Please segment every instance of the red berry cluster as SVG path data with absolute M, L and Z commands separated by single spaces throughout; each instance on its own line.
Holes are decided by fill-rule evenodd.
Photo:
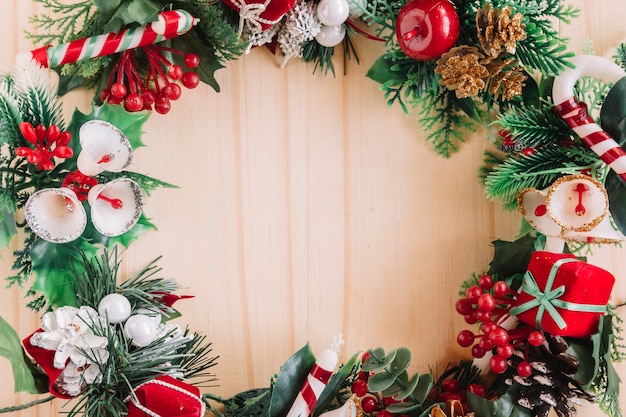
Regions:
M 459 401 L 462 405 L 466 414 L 469 412 L 468 406 L 466 400 L 466 395 L 467 391 L 472 392 L 472 393 L 484 398 L 486 394 L 486 389 L 482 384 L 474 383 L 469 384 L 466 388 L 462 388 L 458 380 L 454 378 L 447 378 L 440 381 L 437 385 L 433 387 L 429 393 L 428 398 L 434 402 L 445 402 L 453 400 Z
M 516 140 L 508 131 L 504 130 L 499 130 L 498 134 L 502 139 L 501 147 L 502 151 L 509 153 L 522 154 L 520 155 L 529 156 L 535 153 L 536 149 L 532 147 L 526 147 L 524 143 Z
M 25 122 L 21 122 L 19 126 L 19 130 L 27 141 L 36 147 L 33 149 L 27 146 L 15 148 L 16 156 L 26 157 L 28 162 L 36 165 L 37 169 L 42 170 L 52 170 L 55 165 L 53 157 L 65 159 L 71 157 L 73 153 L 72 149 L 67 146 L 71 140 L 71 133 L 67 131 L 60 131 L 58 126 L 52 125 L 47 128 L 41 124 L 34 128 L 31 123 Z
M 485 274 L 478 279 L 478 286 L 471 286 L 466 292 L 466 297 L 458 300 L 455 305 L 456 311 L 463 316 L 468 324 L 480 323 L 481 334 L 475 334 L 469 330 L 462 330 L 457 337 L 457 342 L 460 346 L 467 347 L 472 346 L 472 356 L 476 358 L 483 358 L 488 351 L 494 352 L 489 363 L 492 372 L 501 373 L 505 372 L 508 366 L 508 360 L 519 345 L 525 342 L 533 346 L 539 346 L 544 342 L 545 338 L 542 332 L 525 325 L 509 330 L 501 326 L 510 317 L 509 312 L 511 305 L 515 300 L 516 293 L 510 289 L 504 281 L 494 281 L 492 276 Z M 523 361 L 517 367 L 516 371 L 522 377 L 528 377 L 533 370 L 527 361 Z M 474 343 L 477 338 L 479 343 Z
M 361 371 L 360 371 L 357 379 L 351 384 L 351 392 L 359 398 L 361 408 L 364 414 L 371 416 L 375 414 L 378 417 L 409 417 L 404 414 L 394 414 L 385 409 L 389 406 L 389 405 L 400 402 L 392 397 L 382 397 L 379 393 L 370 391 L 368 385 L 368 380 L 371 374 Z M 363 363 L 369 356 L 369 352 L 365 352 L 362 357 Z
M 144 53 L 148 63 L 148 72 L 144 79 L 137 69 L 138 64 L 134 49 L 123 52 L 110 74 L 105 88 L 100 92 L 100 99 L 110 104 L 123 104 L 125 109 L 130 112 L 135 112 L 143 110 L 152 110 L 153 106 L 155 111 L 161 114 L 167 114 L 171 108 L 171 101 L 179 99 L 183 91 L 177 81 L 187 88 L 191 89 L 197 87 L 200 81 L 198 74 L 193 71 L 184 71 L 182 67 L 171 62 L 164 56 L 163 52 L 168 52 L 184 57 L 184 66 L 189 69 L 196 68 L 200 62 L 198 54 L 185 54 L 177 50 L 157 45 L 152 45 L 141 48 Z
M 74 191 L 79 201 L 86 201 L 88 198 L 88 193 L 99 181 L 95 178 L 85 175 L 78 170 L 76 171 L 69 173 L 65 178 L 62 183 L 62 187 L 70 188 L 73 192 Z

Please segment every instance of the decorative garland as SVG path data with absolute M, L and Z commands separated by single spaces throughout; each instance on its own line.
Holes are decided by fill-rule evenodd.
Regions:
M 30 308 L 44 312 L 40 328 L 22 340 L 7 322 L 0 318 L 0 353 L 12 362 L 16 391 L 52 394 L 41 401 L 76 398 L 69 416 L 203 416 L 206 409 L 222 417 L 214 402 L 223 403 L 225 416 L 433 416 L 547 416 L 552 409 L 560 417 L 572 417 L 580 400 L 595 401 L 611 417 L 620 416 L 619 379 L 612 363 L 625 357 L 618 318 L 609 302 L 615 277 L 577 255 L 590 243 L 618 243 L 626 231 L 625 190 L 626 164 L 624 118 L 626 47 L 616 50 L 617 64 L 592 56 L 573 56 L 552 26 L 554 19 L 568 23 L 578 12 L 553 0 L 543 2 L 419 0 L 404 2 L 229 0 L 216 4 L 187 0 L 162 3 L 158 0 L 82 1 L 67 5 L 55 0 L 38 0 L 55 16 L 34 16 L 34 24 L 52 34 L 29 36 L 46 46 L 18 56 L 13 71 L 0 79 L 0 210 L 0 245 L 5 246 L 17 236 L 22 240 L 14 253 L 12 284 L 32 283 Z M 174 281 L 159 278 L 155 260 L 131 277 L 119 277 L 118 247 L 126 247 L 145 230 L 155 228 L 142 213 L 144 196 L 169 184 L 127 169 L 141 140 L 141 126 L 153 111 L 165 115 L 184 88 L 195 88 L 201 81 L 219 90 L 213 72 L 254 46 L 279 45 L 285 60 L 296 57 L 331 72 L 334 47 L 343 42 L 346 55 L 356 51 L 351 39 L 358 34 L 386 44 L 386 53 L 374 63 L 367 76 L 381 83 L 386 99 L 408 112 L 406 101 L 418 109 L 436 151 L 448 157 L 473 123 L 498 126 L 494 149 L 486 153 L 482 172 L 487 195 L 523 212 L 526 230 L 515 242 L 497 241 L 488 271 L 464 282 L 455 309 L 472 328 L 461 331 L 456 342 L 471 349 L 472 358 L 440 372 L 410 375 L 411 352 L 404 347 L 385 352 L 381 347 L 354 354 L 346 363 L 338 364 L 341 337 L 316 357 L 307 345 L 290 357 L 265 389 L 246 391 L 226 400 L 200 391 L 197 385 L 213 379 L 211 345 L 200 335 L 167 323 L 178 314 L 172 304 L 182 298 Z M 75 112 L 68 124 L 62 119 L 59 97 L 79 85 L 97 91 L 90 114 Z M 59 89 L 49 84 L 48 67 L 60 72 Z M 11 412 L 35 404 L 0 409 Z

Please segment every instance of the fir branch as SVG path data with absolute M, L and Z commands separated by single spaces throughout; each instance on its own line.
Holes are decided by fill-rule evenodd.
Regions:
M 334 52 L 334 48 L 330 47 L 324 47 L 314 40 L 310 40 L 303 45 L 302 54 L 302 62 L 314 62 L 313 74 L 319 68 L 326 76 L 329 71 L 335 76 L 335 71 L 332 59 Z
M 36 15 L 30 18 L 30 22 L 34 24 L 38 29 L 45 33 L 36 33 L 26 32 L 26 37 L 38 44 L 58 44 L 70 41 L 76 39 L 78 33 L 82 32 L 84 27 L 90 27 L 86 23 L 90 20 L 95 12 L 92 0 L 85 0 L 69 4 L 63 1 L 57 0 L 35 0 L 35 2 L 40 4 L 51 13 Z
M 105 171 L 97 176 L 98 180 L 102 183 L 108 182 L 118 178 L 127 178 L 135 181 L 144 192 L 149 196 L 150 196 L 153 191 L 159 188 L 179 188 L 178 186 L 162 181 L 140 173 L 128 171 L 116 172 L 107 172 Z
M 552 110 L 550 105 L 546 105 L 539 107 L 522 105 L 515 108 L 510 109 L 505 112 L 499 117 L 498 122 L 504 130 L 508 131 L 517 141 L 521 141 L 525 147 L 534 147 L 558 143 L 569 137 L 569 128 L 562 118 L 556 115 Z
M 196 378 L 200 378 L 204 379 L 200 383 L 212 382 L 216 380 L 216 376 L 207 370 L 216 365 L 219 357 L 215 356 L 211 356 L 212 350 L 212 344 L 206 340 L 208 338 L 204 335 L 194 334 L 192 341 L 186 345 L 187 356 L 182 357 L 179 364 L 184 370 L 184 375 L 186 379 Z
M 473 132 L 474 128 L 471 123 L 470 119 L 460 112 L 453 91 L 449 91 L 442 87 L 437 94 L 429 94 L 423 95 L 420 101 L 422 106 L 419 113 L 419 120 L 425 132 L 427 133 L 426 140 L 433 145 L 435 151 L 446 158 L 456 152 L 460 143 L 464 143 L 467 132 Z
M 561 175 L 579 173 L 582 167 L 567 153 L 570 149 L 557 147 L 544 147 L 529 155 L 516 155 L 510 157 L 502 163 L 496 166 L 485 179 L 485 190 L 488 198 L 502 201 L 505 209 L 515 209 L 517 205 L 517 196 L 524 189 L 529 188 L 542 189 L 548 186 Z
M 20 142 L 21 135 L 19 129 L 19 124 L 22 119 L 20 108 L 20 100 L 13 87 L 13 82 L 11 78 L 6 77 L 0 81 L 0 144 L 8 144 L 10 148 L 16 147 Z M 2 166 L 6 166 L 3 162 Z

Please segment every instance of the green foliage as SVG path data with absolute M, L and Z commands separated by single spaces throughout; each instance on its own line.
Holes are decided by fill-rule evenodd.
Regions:
M 601 409 L 610 417 L 619 417 L 622 415 L 619 403 L 619 391 L 620 379 L 616 370 L 613 365 L 611 351 L 614 346 L 613 325 L 613 315 L 609 314 L 601 317 L 598 332 L 590 337 L 593 345 L 594 373 L 595 377 L 589 387 L 591 392 L 596 396 L 596 400 Z
M 483 398 L 470 392 L 467 392 L 467 402 L 469 407 L 474 413 L 476 417 L 492 417 L 497 416 L 520 417 L 531 417 L 532 410 L 523 407 L 516 403 L 519 396 L 520 386 L 514 383 L 506 392 L 506 393 L 495 400 L 491 400 Z
M 332 375 L 326 386 L 321 393 L 311 414 L 313 417 L 317 417 L 328 408 L 331 403 L 335 403 L 337 408 L 343 405 L 346 400 L 353 394 L 348 387 L 355 379 L 361 364 L 361 355 L 357 353 L 352 356 L 346 363 L 342 365 L 338 371 Z
M 401 402 L 395 403 L 387 406 L 386 410 L 392 413 L 407 413 L 421 409 L 433 385 L 433 376 L 429 374 L 419 375 L 415 372 L 410 378 L 407 369 L 411 362 L 411 352 L 406 348 L 399 348 L 391 350 L 387 355 L 381 347 L 367 351 L 371 353 L 361 367 L 362 371 L 372 373 L 368 380 L 368 387 L 371 392 L 380 392 L 383 397 L 393 397 Z
M 300 388 L 306 379 L 311 369 L 315 363 L 315 357 L 308 344 L 307 344 L 290 357 L 281 367 L 279 372 L 272 386 L 272 394 L 269 409 L 269 417 L 278 417 L 286 415 L 299 392 Z
M 35 24 L 41 33 L 36 33 L 26 32 L 27 38 L 40 45 L 63 43 L 75 39 L 77 33 L 80 33 L 86 22 L 89 22 L 95 12 L 92 0 L 86 0 L 70 3 L 58 0 L 35 0 L 35 2 L 40 4 L 51 13 L 36 15 L 30 18 L 30 22 Z
M 555 144 L 569 138 L 569 128 L 562 118 L 556 115 L 552 110 L 551 105 L 547 104 L 540 107 L 523 105 L 514 109 L 510 109 L 503 113 L 498 119 L 499 125 L 518 141 L 522 142 L 525 147 L 536 147 Z

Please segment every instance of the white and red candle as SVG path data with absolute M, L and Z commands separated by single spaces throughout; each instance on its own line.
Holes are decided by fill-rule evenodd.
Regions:
M 584 76 L 591 76 L 605 83 L 614 83 L 626 76 L 626 72 L 616 64 L 601 57 L 589 55 L 581 55 L 572 59 L 575 68 L 565 70 L 555 78 L 553 86 L 553 98 L 556 111 L 565 121 L 596 154 L 626 182 L 626 153 L 612 137 L 605 131 L 589 116 L 586 104 L 578 101 L 574 96 L 574 88 L 577 81 Z
M 144 27 L 134 27 L 125 29 L 119 32 L 106 34 L 80 39 L 55 46 L 47 46 L 36 49 L 30 52 L 31 56 L 43 66 L 49 68 L 54 68 L 69 63 L 73 63 L 81 60 L 108 55 L 156 43 L 179 36 L 189 31 L 199 21 L 185 10 L 171 10 L 159 13 L 157 21 L 150 23 Z

